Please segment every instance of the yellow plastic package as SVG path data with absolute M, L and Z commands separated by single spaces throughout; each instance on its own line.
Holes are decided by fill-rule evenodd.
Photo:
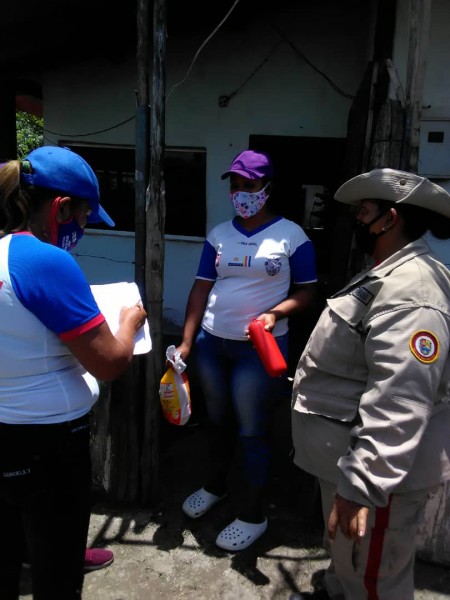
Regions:
M 171 364 L 161 379 L 159 389 L 160 401 L 164 417 L 171 423 L 177 425 L 183 425 L 188 421 L 192 411 L 191 406 L 190 388 L 187 375 L 183 372 L 186 366 L 179 357 L 174 356 L 172 350 L 176 349 L 172 346 L 167 349 L 166 356 Z

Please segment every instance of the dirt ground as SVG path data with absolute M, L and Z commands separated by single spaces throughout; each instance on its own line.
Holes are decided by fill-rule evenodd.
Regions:
M 114 507 L 99 500 L 93 509 L 89 539 L 90 545 L 111 548 L 115 554 L 115 561 L 109 568 L 86 574 L 83 600 L 155 600 L 173 598 L 188 600 L 279 600 L 287 600 L 294 591 L 311 591 L 311 576 L 327 566 L 327 558 L 321 547 L 322 524 L 318 491 L 314 480 L 292 464 L 289 430 L 289 398 L 282 401 L 274 426 L 274 452 L 272 474 L 267 495 L 268 530 L 253 546 L 239 553 L 228 553 L 215 546 L 215 539 L 220 530 L 236 517 L 233 508 L 240 498 L 238 461 L 229 484 L 230 492 L 227 498 L 198 520 L 191 520 L 183 514 L 180 507 L 184 497 L 201 485 L 207 453 L 205 434 L 201 423 L 193 422 L 182 428 L 162 424 L 161 472 L 160 479 L 161 499 L 158 507 L 152 510 Z M 450 569 L 417 561 L 415 600 L 439 600 L 450 597 Z M 24 570 L 21 599 L 31 600 L 29 573 Z

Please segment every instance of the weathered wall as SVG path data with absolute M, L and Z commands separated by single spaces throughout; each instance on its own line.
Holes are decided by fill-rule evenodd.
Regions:
M 303 3 L 285 12 L 274 8 L 272 21 L 255 16 L 235 29 L 222 28 L 202 49 L 186 80 L 182 83 L 194 56 L 211 31 L 174 37 L 168 32 L 166 142 L 168 146 L 205 147 L 207 155 L 207 229 L 231 216 L 227 184 L 219 178 L 234 156 L 248 145 L 250 134 L 296 136 L 345 137 L 350 100 L 337 93 L 326 80 L 293 50 L 289 41 L 316 67 L 347 93 L 355 94 L 371 54 L 371 2 L 344 1 L 339 3 L 325 0 L 317 3 Z M 134 115 L 136 78 L 135 61 L 131 59 L 114 65 L 100 60 L 46 73 L 44 79 L 45 128 L 49 131 L 72 135 L 105 129 Z M 79 261 L 93 284 L 132 278 L 133 236 L 120 238 L 110 231 L 86 236 L 77 249 L 77 254 L 90 255 Z M 171 236 L 166 239 L 164 310 L 168 318 L 181 324 L 186 300 L 195 273 L 203 239 L 181 240 Z M 108 144 L 134 145 L 134 121 L 101 134 L 79 137 L 78 141 Z M 64 138 L 76 141 L 76 137 L 46 133 L 47 141 L 55 143 Z M 236 92 L 226 108 L 219 107 L 218 97 Z M 286 36 L 289 42 L 282 37 L 274 25 Z

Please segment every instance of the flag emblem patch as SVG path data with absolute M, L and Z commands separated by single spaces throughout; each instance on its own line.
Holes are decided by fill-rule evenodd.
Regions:
M 439 355 L 439 342 L 435 334 L 431 332 L 423 330 L 415 333 L 411 336 L 410 343 L 410 349 L 414 356 L 420 361 L 424 363 L 430 363 L 436 360 Z

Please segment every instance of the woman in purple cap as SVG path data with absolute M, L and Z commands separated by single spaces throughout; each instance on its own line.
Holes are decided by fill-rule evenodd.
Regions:
M 222 177 L 230 180 L 230 200 L 237 216 L 213 228 L 205 242 L 196 278 L 188 300 L 182 342 L 177 349 L 185 361 L 195 346 L 196 364 L 209 418 L 210 450 L 210 467 L 203 487 L 193 493 L 184 501 L 182 509 L 191 519 L 200 517 L 225 496 L 227 474 L 235 449 L 235 440 L 238 435 L 243 450 L 245 489 L 242 496 L 246 499 L 237 516 L 217 537 L 216 545 L 230 551 L 242 550 L 250 545 L 264 533 L 268 525 L 263 508 L 263 494 L 268 475 L 269 457 L 268 434 L 279 390 L 280 378 L 272 378 L 266 372 L 248 336 L 248 326 L 254 318 L 263 320 L 266 330 L 272 332 L 283 355 L 287 354 L 288 315 L 307 309 L 311 302 L 316 274 L 314 249 L 310 240 L 298 225 L 276 214 L 267 202 L 272 190 L 273 166 L 270 157 L 264 152 L 246 150 L 237 156 Z
M 91 553 L 86 551 L 91 505 L 91 480 L 89 412 L 99 395 L 98 379 L 110 381 L 125 371 L 132 359 L 135 335 L 144 323 L 147 314 L 141 304 L 122 309 L 119 328 L 114 336 L 98 307 L 83 273 L 67 250 L 77 244 L 88 220 L 102 220 L 111 225 L 112 221 L 99 204 L 98 182 L 90 166 L 78 155 L 68 149 L 48 146 L 36 149 L 23 161 L 11 160 L 0 167 L 0 529 L 3 535 L 0 550 L 0 595 L 3 600 L 16 600 L 19 596 L 20 572 L 26 544 L 31 571 L 34 600 L 80 600 L 85 567 L 94 568 Z

